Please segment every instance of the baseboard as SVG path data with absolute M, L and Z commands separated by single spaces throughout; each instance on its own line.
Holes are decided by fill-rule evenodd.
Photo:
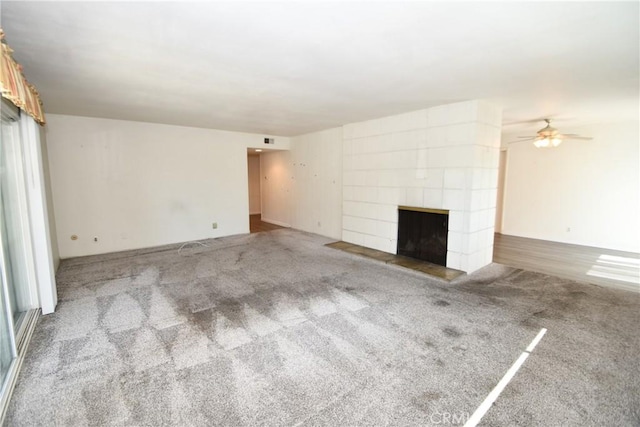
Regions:
M 287 228 L 291 228 L 291 226 L 290 224 L 279 221 L 262 218 L 261 221 Z

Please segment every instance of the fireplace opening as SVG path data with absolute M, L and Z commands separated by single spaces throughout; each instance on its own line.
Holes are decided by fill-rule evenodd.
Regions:
M 448 221 L 449 211 L 445 210 L 400 206 L 398 209 L 398 231 L 397 254 L 426 261 L 446 267 L 447 245 Z

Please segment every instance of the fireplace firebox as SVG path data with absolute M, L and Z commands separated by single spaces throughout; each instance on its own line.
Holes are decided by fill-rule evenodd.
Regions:
M 398 211 L 398 231 L 397 254 L 426 261 L 446 267 L 448 223 L 449 210 L 444 210 L 403 206 L 399 206 Z

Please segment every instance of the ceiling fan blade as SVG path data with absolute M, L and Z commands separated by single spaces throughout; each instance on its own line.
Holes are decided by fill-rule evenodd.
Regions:
M 536 136 L 518 136 L 518 138 L 525 138 L 529 139 L 536 138 Z
M 563 134 L 559 136 L 562 139 L 567 139 L 586 140 L 591 140 L 594 138 L 590 137 L 585 137 L 575 134 Z
M 536 139 L 536 137 L 531 137 L 528 139 L 524 139 L 512 141 L 507 142 L 507 144 L 511 144 L 525 142 L 532 141 Z
M 510 121 L 503 123 L 503 126 L 506 127 L 520 125 L 536 124 L 543 123 L 547 118 L 553 122 L 560 121 L 560 122 L 574 119 L 574 117 L 564 116 L 559 116 L 556 114 L 549 114 L 537 118 L 524 120 L 516 120 Z

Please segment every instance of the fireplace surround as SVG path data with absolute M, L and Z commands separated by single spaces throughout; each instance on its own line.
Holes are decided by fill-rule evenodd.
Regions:
M 490 264 L 493 258 L 493 243 L 502 121 L 500 108 L 480 100 L 476 100 L 438 106 L 393 116 L 345 125 L 343 129 L 343 190 L 342 241 L 393 254 L 398 254 L 398 205 L 449 210 L 447 241 L 446 267 L 470 273 Z

